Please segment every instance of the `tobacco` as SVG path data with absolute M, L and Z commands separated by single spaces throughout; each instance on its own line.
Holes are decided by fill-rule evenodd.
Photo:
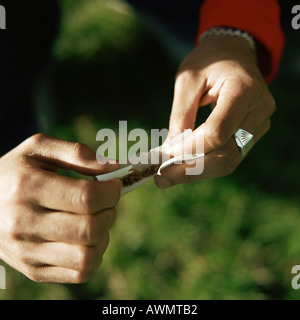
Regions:
M 137 171 L 136 169 L 132 169 L 132 173 L 122 179 L 123 185 L 124 187 L 133 185 L 135 183 L 143 179 L 144 178 L 154 175 L 158 170 L 160 165 L 151 165 L 144 170 L 142 171 Z

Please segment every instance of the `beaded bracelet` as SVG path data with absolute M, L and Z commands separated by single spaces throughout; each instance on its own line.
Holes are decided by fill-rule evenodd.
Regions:
M 256 48 L 255 42 L 252 36 L 247 33 L 247 32 L 237 29 L 221 27 L 217 27 L 219 28 L 213 28 L 206 31 L 202 34 L 200 38 L 200 42 L 207 38 L 213 37 L 216 36 L 228 36 L 242 38 L 248 41 L 248 42 L 253 53 L 255 54 Z

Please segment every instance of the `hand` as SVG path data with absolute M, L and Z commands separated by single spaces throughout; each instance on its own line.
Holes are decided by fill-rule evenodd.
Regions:
M 120 196 L 121 184 L 120 180 L 113 180 L 106 182 L 90 181 L 83 179 L 74 179 L 57 174 L 57 168 L 73 170 L 81 174 L 92 176 L 117 169 L 119 165 L 100 165 L 96 160 L 96 154 L 88 147 L 79 143 L 74 143 L 58 140 L 44 135 L 38 134 L 25 141 L 0 159 L 0 258 L 32 280 L 41 282 L 80 283 L 87 281 L 102 262 L 102 257 L 108 245 L 109 239 L 108 233 L 115 220 L 116 213 L 115 208 Z
M 224 36 L 219 36 L 212 38 L 208 38 L 198 45 L 186 58 L 181 65 L 176 78 L 173 105 L 170 120 L 170 128 L 167 143 L 174 136 L 185 129 L 193 129 L 193 133 L 187 138 L 187 144 L 194 152 L 196 141 L 203 141 L 205 154 L 204 163 L 204 171 L 199 175 L 185 175 L 186 164 L 172 166 L 162 171 L 162 176 L 155 176 L 156 184 L 163 189 L 177 184 L 219 177 L 232 173 L 243 159 L 233 138 L 234 133 L 240 128 L 248 131 L 254 135 L 254 142 L 258 141 L 270 128 L 270 118 L 275 110 L 275 103 L 256 65 L 254 56 L 247 41 L 243 39 Z M 195 129 L 195 120 L 199 107 L 212 104 L 212 111 L 207 120 Z M 176 146 L 168 151 L 172 155 L 181 153 Z

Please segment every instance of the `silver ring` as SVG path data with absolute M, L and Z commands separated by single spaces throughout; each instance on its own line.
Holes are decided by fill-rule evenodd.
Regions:
M 240 150 L 241 155 L 244 156 L 248 153 L 253 146 L 254 144 L 253 135 L 245 130 L 243 129 L 238 129 L 234 135 L 235 140 Z

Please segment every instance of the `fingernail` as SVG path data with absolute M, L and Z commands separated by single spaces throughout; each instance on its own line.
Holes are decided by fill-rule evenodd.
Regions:
M 163 189 L 170 188 L 172 185 L 171 181 L 167 178 L 165 177 L 161 177 L 157 179 L 157 184 L 159 188 Z

